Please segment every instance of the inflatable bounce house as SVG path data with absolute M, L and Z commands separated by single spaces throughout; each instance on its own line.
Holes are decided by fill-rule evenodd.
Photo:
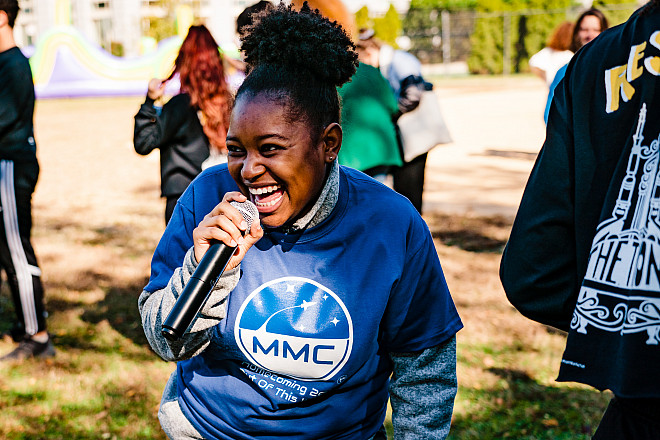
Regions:
M 98 96 L 141 95 L 146 93 L 148 80 L 153 77 L 165 77 L 170 73 L 182 40 L 179 36 L 162 41 L 152 53 L 135 58 L 127 59 L 111 55 L 102 48 L 92 45 L 75 28 L 67 26 L 54 28 L 40 38 L 39 42 L 30 58 L 37 98 Z
M 52 28 L 40 38 L 36 47 L 27 48 L 23 51 L 30 60 L 37 98 L 120 96 L 133 96 L 146 94 L 148 81 L 152 78 L 164 78 L 170 75 L 180 46 L 193 20 L 192 13 L 180 10 L 177 14 L 178 35 L 164 40 L 157 44 L 152 39 L 144 38 L 141 46 L 147 49 L 147 53 L 138 57 L 124 58 L 112 55 L 102 48 L 89 42 L 78 30 L 71 26 L 58 26 Z M 238 58 L 238 50 L 234 47 L 223 48 L 223 54 Z M 172 81 L 168 86 L 167 93 L 174 94 L 178 92 L 178 81 Z

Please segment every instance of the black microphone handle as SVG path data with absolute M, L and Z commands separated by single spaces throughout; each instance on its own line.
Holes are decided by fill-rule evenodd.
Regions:
M 215 284 L 227 265 L 236 248 L 228 246 L 221 242 L 216 241 L 209 248 L 198 265 L 162 326 L 161 334 L 170 341 L 175 341 L 183 336 L 202 308 Z

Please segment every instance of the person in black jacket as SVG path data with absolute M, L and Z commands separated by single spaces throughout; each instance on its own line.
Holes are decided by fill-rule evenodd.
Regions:
M 653 0 L 632 15 L 627 22 L 604 32 L 577 52 L 569 64 L 564 79 L 558 84 L 549 114 L 546 139 L 529 178 L 501 263 L 500 277 L 509 300 L 524 315 L 537 321 L 569 332 L 557 380 L 583 383 L 600 390 L 610 389 L 615 395 L 592 439 L 660 439 L 660 374 L 660 167 L 660 87 L 660 0 Z
M 156 148 L 160 148 L 161 195 L 166 198 L 165 221 L 168 222 L 179 197 L 205 165 L 226 162 L 225 140 L 228 123 L 231 96 L 227 83 L 223 66 L 223 59 L 216 42 L 206 26 L 192 26 L 182 44 L 172 74 L 165 80 L 154 78 L 149 81 L 147 96 L 135 117 L 134 136 L 134 148 L 138 154 L 147 155 Z M 155 101 L 163 96 L 166 83 L 178 74 L 181 84 L 181 93 L 173 97 L 160 109 L 155 106 Z
M 20 360 L 32 357 L 51 357 L 56 354 L 46 328 L 46 313 L 43 301 L 43 288 L 40 276 L 41 272 L 30 239 L 32 222 L 31 215 L 31 200 L 37 181 L 39 172 L 33 126 L 33 117 L 35 102 L 35 94 L 29 62 L 14 42 L 13 28 L 19 9 L 18 0 L 0 0 L 0 200 L 2 219 L 0 226 L 0 266 L 6 272 L 12 295 L 17 321 L 11 332 L 12 338 L 19 343 L 18 347 L 0 360 Z

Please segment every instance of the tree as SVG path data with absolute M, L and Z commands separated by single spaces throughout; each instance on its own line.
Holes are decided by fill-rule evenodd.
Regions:
M 379 39 L 395 47 L 397 46 L 396 39 L 400 34 L 402 29 L 401 20 L 398 13 L 391 3 L 389 9 L 383 17 L 378 17 L 373 20 L 374 25 L 373 25 L 375 36 Z
M 369 10 L 366 5 L 361 8 L 355 13 L 355 20 L 358 30 L 364 28 L 373 28 L 373 23 L 369 16 Z

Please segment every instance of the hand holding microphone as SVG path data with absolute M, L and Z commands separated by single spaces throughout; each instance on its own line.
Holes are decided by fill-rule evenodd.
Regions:
M 203 306 L 218 278 L 225 271 L 237 267 L 249 248 L 263 236 L 263 231 L 260 226 L 257 208 L 240 193 L 228 193 L 223 202 L 218 205 L 204 219 L 193 232 L 195 258 L 199 263 L 163 324 L 161 332 L 163 336 L 172 341 L 180 339 L 192 323 Z

